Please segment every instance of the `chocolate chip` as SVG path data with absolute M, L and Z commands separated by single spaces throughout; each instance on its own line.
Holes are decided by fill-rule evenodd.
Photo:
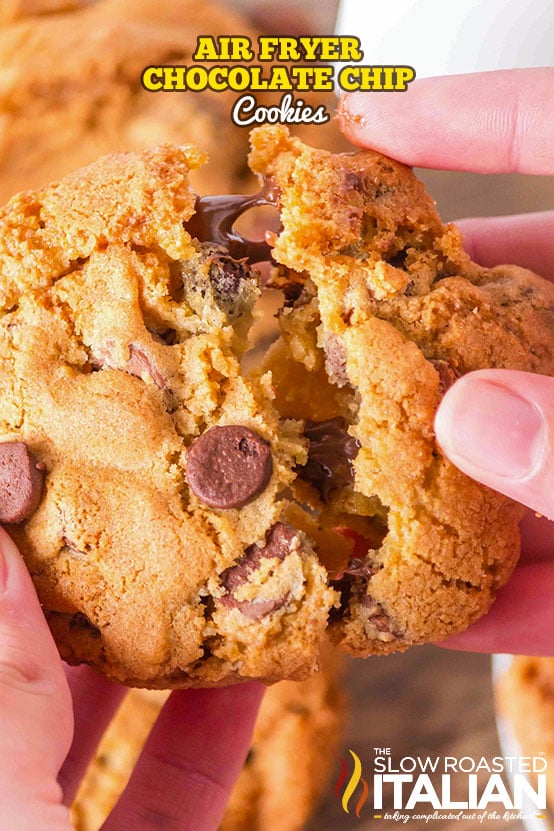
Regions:
M 359 577 L 366 581 L 368 581 L 375 573 L 375 569 L 367 559 L 362 559 L 353 557 L 350 561 L 344 571 L 345 574 L 348 574 L 354 577 Z
M 358 598 L 362 597 L 361 602 L 363 607 L 368 582 L 375 573 L 377 569 L 368 558 L 352 558 L 347 566 L 336 579 L 330 581 L 330 585 L 339 593 L 340 597 L 339 606 L 331 610 L 330 615 L 330 621 L 333 622 L 339 620 L 350 613 L 350 606 L 352 598 Z
M 369 595 L 365 595 L 361 601 L 361 606 L 364 617 L 376 628 L 379 633 L 379 639 L 383 641 L 389 641 L 401 638 L 402 634 L 396 630 L 391 620 L 384 610 L 382 606 Z
M 344 175 L 344 179 L 347 189 L 357 191 L 355 192 L 361 193 L 365 193 L 365 184 L 364 179 L 362 174 L 355 171 L 346 170 Z
M 331 381 L 337 386 L 342 387 L 350 384 L 346 369 L 346 351 L 339 337 L 331 333 L 326 336 L 325 345 L 325 361 L 326 371 L 329 376 Z
M 132 343 L 129 347 L 129 358 L 123 367 L 114 357 L 116 346 L 114 339 L 107 339 L 102 346 L 95 345 L 91 350 L 90 364 L 93 371 L 104 369 L 122 369 L 129 374 L 141 378 L 148 375 L 159 389 L 166 389 L 167 381 L 143 347 Z
M 233 592 L 236 588 L 247 580 L 250 573 L 258 568 L 263 558 L 276 558 L 282 561 L 293 549 L 293 543 L 298 537 L 298 533 L 290 526 L 280 522 L 271 527 L 266 534 L 265 544 L 261 546 L 254 544 L 248 547 L 237 564 L 224 571 L 221 576 L 221 585 L 229 592 Z
M 221 574 L 220 583 L 227 593 L 220 599 L 223 605 L 239 609 L 247 617 L 258 620 L 281 607 L 287 600 L 289 592 L 287 591 L 277 598 L 244 600 L 237 600 L 233 594 L 236 589 L 248 581 L 249 575 L 258 569 L 263 559 L 274 558 L 283 561 L 294 549 L 298 542 L 298 532 L 288 525 L 279 522 L 270 528 L 266 535 L 265 544 L 261 546 L 256 544 L 249 546 L 235 566 L 230 567 Z
M 332 492 L 354 482 L 354 475 L 352 461 L 356 456 L 360 446 L 358 441 L 347 433 L 345 420 L 340 416 L 329 420 L 321 422 L 307 421 L 304 430 L 304 434 L 309 441 L 308 460 L 306 464 L 297 471 L 299 476 L 313 485 L 320 493 L 324 501 L 328 501 Z
M 339 608 L 331 609 L 330 618 L 331 622 L 339 620 L 350 613 L 351 600 L 358 599 L 363 607 L 365 601 L 368 582 L 381 566 L 375 564 L 368 552 L 380 546 L 384 535 L 372 540 L 368 538 L 363 538 L 356 532 L 345 527 L 338 527 L 336 530 L 346 536 L 350 536 L 355 540 L 354 549 L 354 555 L 343 569 L 335 575 L 335 579 L 331 580 L 330 584 L 340 595 Z M 359 537 L 359 544 L 355 539 Z
M 274 599 L 262 600 L 249 600 L 237 601 L 234 597 L 230 596 L 224 598 L 224 605 L 229 605 L 239 609 L 243 615 L 253 620 L 259 620 L 282 607 L 288 599 L 289 592 L 287 592 L 280 597 Z
M 246 280 L 252 280 L 252 273 L 246 264 L 244 260 L 236 260 L 229 256 L 221 254 L 214 256 L 210 263 L 209 270 L 209 277 L 216 303 L 232 321 L 240 317 L 244 310 L 243 287 Z
M 25 443 L 21 441 L 0 443 L 0 522 L 9 524 L 18 523 L 31 516 L 39 505 L 43 491 L 45 468 L 30 451 Z
M 270 445 L 255 432 L 242 425 L 229 425 L 210 428 L 197 439 L 188 450 L 186 478 L 193 493 L 203 502 L 211 507 L 220 508 L 239 508 L 251 501 L 265 489 L 271 477 L 273 463 Z
M 145 375 L 149 376 L 159 389 L 164 389 L 167 385 L 165 378 L 158 369 L 153 361 L 147 354 L 142 347 L 132 344 L 129 347 L 130 356 L 125 366 L 125 371 L 129 374 L 142 378 Z
M 194 215 L 187 221 L 186 227 L 190 234 L 201 242 L 212 242 L 223 245 L 236 260 L 245 259 L 252 263 L 271 259 L 271 246 L 264 240 L 256 241 L 243 238 L 233 227 L 235 221 L 247 210 L 254 207 L 265 205 L 277 206 L 279 195 L 276 183 L 267 176 L 259 193 L 248 196 L 242 195 L 220 195 L 197 197 Z
M 431 362 L 439 375 L 439 385 L 440 391 L 444 394 L 449 387 L 452 386 L 459 376 L 453 367 L 448 362 L 441 359 L 432 359 Z
M 361 591 L 365 591 L 368 582 L 374 574 L 376 570 L 368 560 L 363 560 L 352 559 L 349 564 L 341 574 L 339 578 L 330 581 L 330 586 L 339 593 L 339 606 L 330 610 L 330 622 L 335 622 L 350 615 L 350 604 L 353 597 L 359 597 Z
M 183 287 L 183 298 L 194 312 L 204 320 L 208 314 L 211 323 L 212 308 L 214 304 L 226 315 L 230 322 L 235 322 L 251 310 L 259 295 L 259 274 L 248 265 L 245 259 L 237 260 L 222 246 L 211 243 L 201 243 L 198 253 L 201 256 L 180 262 L 181 280 Z
M 339 605 L 332 607 L 329 613 L 329 622 L 334 623 L 349 615 L 349 607 L 353 592 L 357 584 L 354 576 L 345 572 L 339 579 L 329 581 L 330 585 L 335 591 L 339 593 Z
M 379 631 L 390 631 L 390 621 L 384 612 L 382 606 L 378 603 L 369 595 L 365 595 L 361 601 L 361 606 L 364 611 L 364 616 L 366 616 Z
M 284 293 L 284 307 L 287 308 L 295 307 L 303 293 L 304 287 L 302 283 L 298 282 L 290 282 L 277 286 Z

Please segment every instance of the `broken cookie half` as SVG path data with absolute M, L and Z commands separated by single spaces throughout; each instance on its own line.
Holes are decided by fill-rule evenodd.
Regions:
M 328 532 L 320 553 L 341 603 L 330 611 L 329 635 L 356 655 L 387 652 L 412 644 L 441 639 L 462 630 L 488 610 L 499 587 L 507 581 L 518 557 L 520 506 L 464 476 L 440 453 L 433 431 L 434 414 L 445 390 L 463 373 L 491 366 L 554 374 L 554 287 L 525 269 L 507 265 L 487 270 L 469 260 L 456 227 L 442 224 L 430 196 L 408 168 L 371 151 L 337 155 L 303 146 L 282 127 L 256 129 L 252 136 L 251 166 L 262 177 L 270 176 L 278 192 L 282 230 L 273 241 L 274 285 L 283 287 L 287 299 L 280 315 L 281 334 L 263 365 L 273 373 L 276 405 L 282 416 L 303 420 L 310 445 L 307 465 L 300 469 L 293 487 L 299 502 L 310 506 L 317 533 Z M 337 563 L 332 544 L 327 554 L 329 531 L 354 542 L 346 560 Z M 310 535 L 310 522 L 302 523 L 296 510 L 297 523 Z M 348 459 L 352 476 L 344 476 Z M 330 452 L 322 459 L 322 446 Z
M 503 366 L 552 374 L 553 288 L 539 278 L 513 266 L 486 271 L 468 261 L 455 228 L 442 225 L 428 196 L 406 168 L 371 152 L 337 156 L 305 147 L 281 128 L 254 131 L 251 165 L 265 183 L 258 196 L 201 200 L 189 189 L 188 173 L 203 161 L 194 147 L 170 147 L 106 157 L 43 191 L 15 196 L 0 214 L 0 441 L 11 444 L 0 459 L 21 460 L 24 497 L 5 521 L 24 555 L 64 659 L 88 663 L 126 684 L 153 687 L 207 686 L 254 678 L 270 681 L 306 676 L 316 668 L 321 644 L 329 635 L 356 655 L 390 651 L 457 633 L 486 611 L 517 560 L 519 506 L 464 477 L 443 458 L 433 438 L 433 415 L 446 386 L 466 371 L 484 366 Z M 271 236 L 274 285 L 282 289 L 281 334 L 258 369 L 246 375 L 241 364 L 261 282 L 252 263 L 269 255 L 268 242 L 245 241 L 233 226 L 238 215 L 259 202 L 277 205 L 283 227 Z M 1 471 L 0 507 L 12 480 Z

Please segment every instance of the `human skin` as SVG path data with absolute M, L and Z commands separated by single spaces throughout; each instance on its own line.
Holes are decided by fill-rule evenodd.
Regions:
M 531 509 L 522 523 L 522 557 L 511 580 L 500 592 L 489 614 L 464 632 L 443 644 L 457 649 L 537 655 L 554 655 L 554 432 L 554 378 L 504 370 L 485 370 L 465 375 L 450 388 L 439 407 L 435 424 L 438 443 L 452 462 L 471 477 L 519 501 Z M 552 143 L 554 132 L 554 68 L 523 69 L 415 80 L 404 93 L 351 93 L 342 98 L 338 110 L 339 125 L 349 140 L 358 146 L 373 148 L 412 166 L 491 173 L 554 174 Z M 516 263 L 554 280 L 554 211 L 512 216 L 458 221 L 467 249 L 474 260 L 487 267 L 505 263 Z
M 64 668 L 48 628 L 29 574 L 7 532 L 0 530 L 0 828 L 21 831 L 70 831 L 69 807 L 98 742 L 124 694 L 125 689 L 92 672 L 88 667 Z M 103 831 L 214 831 L 218 828 L 231 790 L 246 756 L 263 686 L 251 683 L 219 689 L 172 692 L 149 738 L 123 796 L 103 826 Z

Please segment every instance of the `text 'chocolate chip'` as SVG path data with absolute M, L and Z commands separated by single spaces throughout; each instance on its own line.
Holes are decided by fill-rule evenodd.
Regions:
M 30 451 L 25 443 L 20 441 L 0 443 L 0 522 L 8 524 L 19 523 L 33 514 L 40 502 L 43 489 L 45 470 L 44 465 L 38 461 Z
M 270 479 L 272 471 L 272 456 L 269 444 L 256 433 L 244 426 L 237 425 L 211 427 L 198 438 L 188 450 L 186 479 L 193 493 L 208 506 L 218 508 L 238 508 L 248 503 L 264 490 Z

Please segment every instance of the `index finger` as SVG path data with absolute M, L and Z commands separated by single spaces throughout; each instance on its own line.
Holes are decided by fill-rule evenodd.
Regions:
M 412 82 L 404 92 L 356 92 L 345 95 L 340 102 L 338 116 L 341 129 L 354 144 L 375 149 L 410 165 L 487 173 L 514 172 L 540 174 L 554 174 L 554 155 L 552 151 L 552 136 L 554 132 L 554 66 L 536 69 L 505 70 L 481 73 L 426 78 Z

